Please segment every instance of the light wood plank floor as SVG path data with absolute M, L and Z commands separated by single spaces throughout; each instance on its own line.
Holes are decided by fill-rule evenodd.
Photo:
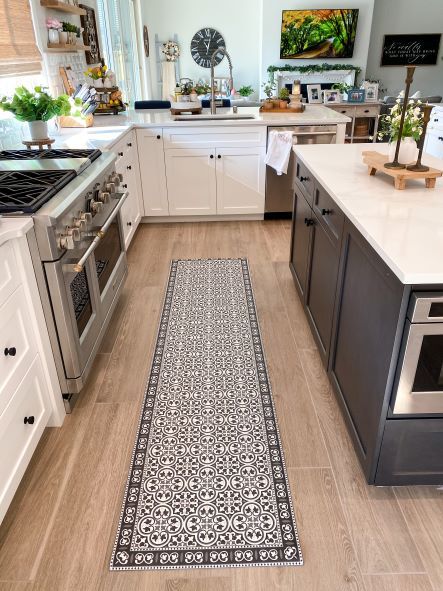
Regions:
M 288 265 L 290 225 L 287 221 L 146 225 L 141 227 L 128 253 L 130 271 L 128 281 L 85 390 L 72 415 L 68 416 L 62 429 L 47 429 L 0 530 L 0 591 L 96 591 L 241 591 L 336 591 L 346 589 L 368 591 L 443 591 L 443 493 L 430 487 L 396 489 L 367 487 L 326 377 L 294 287 Z M 290 568 L 247 568 L 130 572 L 109 572 L 108 567 L 144 389 L 171 258 L 220 258 L 248 256 L 261 328 L 289 472 L 305 566 Z

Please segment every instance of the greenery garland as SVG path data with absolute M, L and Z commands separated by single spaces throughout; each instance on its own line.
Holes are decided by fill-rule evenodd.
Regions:
M 332 64 L 325 63 L 321 64 L 315 64 L 294 66 L 286 63 L 284 66 L 276 66 L 270 65 L 267 69 L 271 81 L 274 81 L 274 74 L 276 71 L 297 72 L 304 74 L 316 73 L 320 72 L 342 70 L 352 70 L 356 72 L 356 81 L 362 70 L 360 67 L 348 64 Z

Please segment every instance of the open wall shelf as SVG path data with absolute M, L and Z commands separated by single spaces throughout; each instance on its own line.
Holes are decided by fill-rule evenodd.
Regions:
M 48 43 L 47 48 L 45 51 L 50 52 L 71 52 L 86 51 L 90 50 L 90 46 L 81 45 L 77 44 L 76 45 L 70 44 L 54 44 Z
M 46 8 L 77 15 L 86 15 L 86 10 L 59 0 L 40 0 L 40 5 Z

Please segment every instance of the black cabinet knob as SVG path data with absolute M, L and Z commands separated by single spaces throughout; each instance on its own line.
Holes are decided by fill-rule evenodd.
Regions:
M 370 112 L 369 109 L 367 109 L 363 112 L 368 113 Z
M 35 417 L 31 415 L 32 416 L 26 417 L 24 417 L 24 424 L 26 424 L 33 425 L 35 421 Z
M 132 147 L 132 143 L 130 142 L 128 142 L 127 145 L 128 147 Z
M 123 184 L 122 187 L 126 189 L 128 186 L 127 184 Z
M 218 155 L 217 158 L 220 159 L 223 157 L 220 155 Z
M 132 168 L 131 164 L 130 166 L 129 164 L 127 167 L 127 170 L 131 170 Z
M 310 226 L 314 225 L 314 221 L 311 219 L 305 218 L 304 221 L 305 225 L 309 227 Z
M 15 356 L 16 354 L 16 349 L 15 347 L 11 347 L 9 348 L 5 348 L 4 351 L 4 355 L 7 356 Z
M 156 136 L 159 141 L 161 139 L 161 135 L 158 135 Z
M 118 156 L 123 156 L 123 152 L 118 152 Z
M 324 216 L 332 214 L 332 210 L 328 209 L 324 209 L 324 207 L 321 211 L 322 216 Z
M 214 155 L 211 154 L 210 157 L 212 160 L 214 157 Z
M 127 226 L 132 226 L 132 222 L 128 221 L 130 222 L 127 222 Z
M 307 177 L 301 176 L 300 179 L 301 182 L 309 181 L 309 177 Z

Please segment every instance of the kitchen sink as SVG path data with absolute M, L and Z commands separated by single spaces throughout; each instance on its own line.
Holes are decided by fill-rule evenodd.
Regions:
M 253 113 L 245 114 L 235 113 L 225 114 L 220 113 L 218 114 L 212 114 L 204 113 L 206 114 L 182 115 L 178 115 L 173 117 L 174 121 L 190 121 L 213 120 L 246 120 L 255 119 L 256 117 Z

